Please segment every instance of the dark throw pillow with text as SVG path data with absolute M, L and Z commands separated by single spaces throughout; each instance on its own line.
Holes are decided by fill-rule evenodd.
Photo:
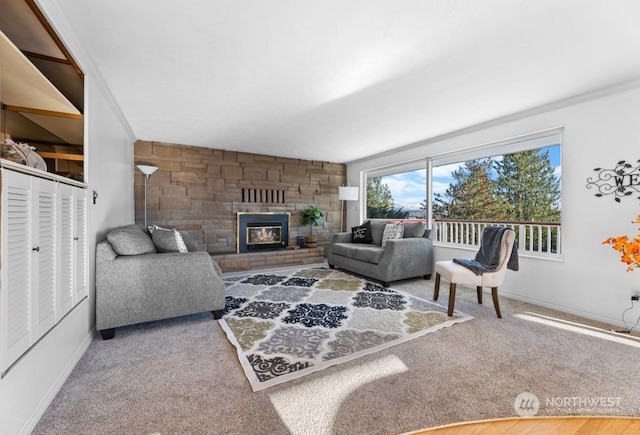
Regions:
M 352 227 L 352 243 L 372 243 L 373 239 L 371 225 L 369 221 L 366 221 L 363 225 Z

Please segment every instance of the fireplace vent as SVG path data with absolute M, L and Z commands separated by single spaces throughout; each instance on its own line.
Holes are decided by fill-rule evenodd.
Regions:
M 281 204 L 285 204 L 285 191 L 277 189 L 265 189 L 243 188 L 242 191 L 242 203 L 258 203 Z

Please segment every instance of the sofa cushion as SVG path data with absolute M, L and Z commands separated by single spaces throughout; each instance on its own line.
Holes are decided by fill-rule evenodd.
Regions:
M 153 242 L 149 236 L 139 227 L 136 225 L 129 225 L 124 227 L 116 228 L 107 234 L 107 239 L 112 246 L 113 250 L 119 255 L 138 255 L 157 252 Z
M 187 248 L 179 232 L 175 229 L 168 229 L 157 227 L 156 226 L 152 232 L 152 240 L 158 252 L 164 253 L 167 252 L 179 252 L 184 253 L 188 252 Z
M 367 221 L 371 223 L 372 233 L 372 244 L 380 246 L 382 243 L 382 238 L 383 234 L 387 221 L 374 219 Z
M 332 255 L 338 255 L 373 264 L 378 264 L 381 258 L 384 253 L 384 249 L 382 247 L 375 245 L 358 244 L 348 243 L 333 243 L 332 248 Z
M 387 240 L 391 240 L 402 239 L 404 231 L 404 226 L 402 222 L 390 222 L 386 224 L 383 233 L 382 241 L 381 246 L 385 248 Z
M 404 222 L 404 233 L 403 238 L 412 238 L 423 237 L 425 233 L 426 228 L 426 224 L 422 222 Z
M 352 236 L 351 241 L 354 243 L 371 243 L 373 239 L 372 235 L 371 224 L 368 220 L 363 225 L 352 227 Z

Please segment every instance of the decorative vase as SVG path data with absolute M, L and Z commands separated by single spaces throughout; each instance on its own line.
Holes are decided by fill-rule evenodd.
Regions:
M 313 235 L 308 235 L 310 236 L 306 236 L 306 244 L 308 248 L 315 248 L 317 245 L 317 236 Z

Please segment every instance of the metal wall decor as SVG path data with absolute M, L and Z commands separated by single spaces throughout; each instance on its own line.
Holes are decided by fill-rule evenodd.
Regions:
M 634 165 L 622 160 L 617 163 L 613 169 L 595 168 L 594 171 L 598 172 L 597 177 L 588 177 L 586 186 L 588 189 L 595 188 L 599 191 L 594 196 L 601 197 L 608 195 L 613 195 L 615 201 L 620 202 L 622 198 L 631 196 L 635 194 L 640 194 L 640 159 Z

